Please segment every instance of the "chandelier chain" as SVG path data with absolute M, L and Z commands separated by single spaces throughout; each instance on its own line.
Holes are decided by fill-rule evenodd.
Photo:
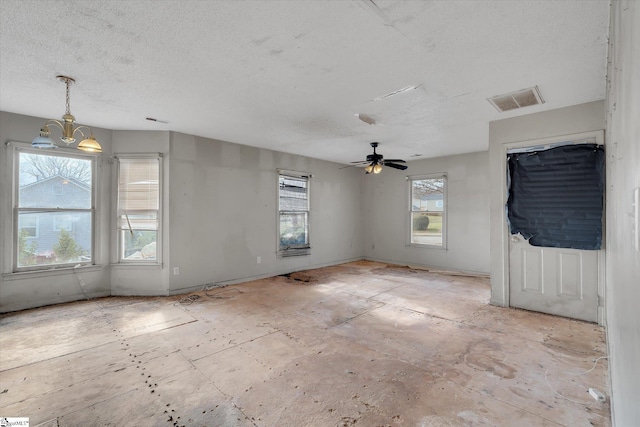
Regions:
M 66 114 L 68 115 L 72 114 L 70 112 L 70 83 L 68 79 L 65 80 L 66 86 Z

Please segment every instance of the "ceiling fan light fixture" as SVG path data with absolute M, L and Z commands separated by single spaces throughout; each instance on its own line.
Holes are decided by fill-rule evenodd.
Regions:
M 379 146 L 379 142 L 371 142 L 370 144 L 373 149 L 373 153 L 366 156 L 366 160 L 362 161 L 351 162 L 353 166 L 357 165 L 364 166 L 365 174 L 377 174 L 381 173 L 383 166 L 387 166 L 391 168 L 402 170 L 406 170 L 408 167 L 404 164 L 407 161 L 400 159 L 387 159 L 385 160 L 383 155 L 376 152 L 376 148 Z
M 40 130 L 40 135 L 32 141 L 32 147 L 43 149 L 57 148 L 56 144 L 50 139 L 50 130 L 49 125 L 54 125 L 59 128 L 62 134 L 60 140 L 68 146 L 76 141 L 75 135 L 77 131 L 82 135 L 83 139 L 80 143 L 77 148 L 83 151 L 92 152 L 102 152 L 101 147 L 93 135 L 91 129 L 85 126 L 74 127 L 75 123 L 75 118 L 70 111 L 70 86 L 76 80 L 68 76 L 58 75 L 57 78 L 66 84 L 66 109 L 65 113 L 62 117 L 62 121 L 51 119 L 50 118 Z M 83 127 L 91 133 L 88 138 L 82 131 Z

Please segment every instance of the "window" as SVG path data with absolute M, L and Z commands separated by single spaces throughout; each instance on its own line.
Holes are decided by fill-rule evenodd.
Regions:
M 308 255 L 310 247 L 309 240 L 309 181 L 310 175 L 296 172 L 289 172 L 279 171 L 278 178 L 278 200 L 279 218 L 278 225 L 279 255 L 285 256 Z
M 19 215 L 18 232 L 19 235 L 27 238 L 37 238 L 39 234 L 38 225 L 39 225 L 38 216 L 33 214 L 28 214 Z
M 81 264 L 92 264 L 94 260 L 94 229 L 95 207 L 94 199 L 95 179 L 95 156 L 73 153 L 59 149 L 54 152 L 38 150 L 16 145 L 14 150 L 16 166 L 14 179 L 16 186 L 14 225 L 17 235 L 14 246 L 14 271 L 32 270 Z M 58 190 L 62 187 L 66 188 L 64 192 Z
M 410 188 L 410 244 L 430 246 L 446 248 L 446 175 L 440 174 L 431 176 L 417 177 L 409 178 Z
M 53 218 L 53 230 L 56 231 L 66 230 L 67 231 L 72 231 L 72 226 L 73 224 L 72 217 L 68 215 L 55 215 Z
M 117 157 L 117 224 L 118 262 L 153 263 L 159 263 L 161 259 L 159 255 L 160 247 L 159 243 L 161 162 L 162 158 L 157 155 L 152 156 L 132 157 Z

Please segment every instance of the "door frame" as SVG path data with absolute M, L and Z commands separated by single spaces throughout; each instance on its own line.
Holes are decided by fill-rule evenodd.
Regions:
M 503 209 L 501 217 L 502 221 L 501 234 L 501 251 L 503 271 L 502 289 L 501 289 L 503 305 L 510 306 L 510 270 L 509 241 L 510 233 L 507 220 L 506 205 L 508 196 L 507 181 L 507 155 L 509 150 L 540 146 L 542 147 L 569 141 L 575 142 L 595 138 L 596 144 L 605 145 L 603 130 L 586 132 L 513 142 L 502 144 L 500 152 L 501 156 L 500 164 L 501 168 L 500 174 L 502 185 L 502 196 L 501 205 Z M 604 327 L 606 318 L 605 291 L 605 254 L 606 216 L 603 225 L 603 247 L 598 252 L 598 267 L 597 304 L 597 323 Z M 606 196 L 603 208 L 603 216 L 606 211 Z M 606 172 L 605 174 L 605 190 L 606 188 Z

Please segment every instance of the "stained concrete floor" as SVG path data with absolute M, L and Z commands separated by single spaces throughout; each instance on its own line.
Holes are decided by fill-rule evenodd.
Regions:
M 608 394 L 607 359 L 600 359 L 606 351 L 604 330 L 596 325 L 547 315 L 489 306 L 489 280 L 422 271 L 398 266 L 362 261 L 173 297 L 135 298 L 112 297 L 34 309 L 0 316 L 0 416 L 30 417 L 30 426 L 502 426 L 610 426 L 609 403 L 595 401 L 588 393 L 590 386 Z

